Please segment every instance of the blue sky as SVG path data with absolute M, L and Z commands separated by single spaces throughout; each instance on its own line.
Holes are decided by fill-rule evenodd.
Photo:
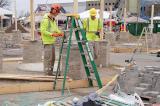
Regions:
M 30 4 L 30 0 L 16 0 L 17 4 L 17 9 L 18 15 L 23 14 L 22 12 L 24 12 L 24 13 L 28 11 L 29 11 Z M 34 6 L 36 9 L 37 5 L 38 4 L 42 4 L 43 2 L 43 4 L 47 2 L 48 3 L 52 3 L 65 2 L 73 2 L 73 0 L 34 0 Z M 13 5 L 14 4 L 14 0 L 10 0 L 12 4 L 12 9 L 10 10 L 14 10 Z M 85 0 L 78 0 L 79 2 L 83 1 L 87 1 Z

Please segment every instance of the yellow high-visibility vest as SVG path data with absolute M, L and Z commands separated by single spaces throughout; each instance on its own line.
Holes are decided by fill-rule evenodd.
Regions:
M 100 40 L 99 36 L 98 36 L 95 34 L 97 31 L 102 29 L 102 21 L 99 19 L 92 20 L 91 18 L 86 18 L 88 19 L 84 19 L 83 24 L 83 26 L 86 31 L 86 36 L 88 41 L 96 41 Z
M 40 25 L 41 36 L 42 38 L 43 44 L 54 44 L 56 40 L 56 38 L 50 35 L 53 33 L 61 33 L 61 31 L 59 30 L 57 25 L 56 24 L 55 20 L 53 20 L 49 19 L 48 14 L 45 14 L 42 21 Z

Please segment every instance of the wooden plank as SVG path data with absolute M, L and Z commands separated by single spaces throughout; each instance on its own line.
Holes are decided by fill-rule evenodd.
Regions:
M 55 76 L 49 76 L 35 75 L 22 75 L 8 74 L 0 74 L 0 79 L 7 80 L 18 80 L 31 81 L 51 81 L 52 82 L 55 78 Z M 58 76 L 58 79 L 63 79 L 63 76 Z M 69 79 L 69 77 L 66 78 Z
M 16 82 L 12 84 L 1 84 L 0 87 L 0 94 L 18 93 L 27 92 L 32 92 L 37 91 L 35 92 L 46 91 L 52 91 L 53 89 L 53 82 L 29 82 L 25 83 L 27 82 L 21 83 L 23 82 L 19 83 L 21 82 Z M 70 89 L 83 88 L 87 88 L 89 86 L 88 81 L 89 80 L 85 79 L 83 80 L 78 80 L 68 81 L 66 82 L 66 86 L 65 90 L 66 88 Z M 112 76 L 108 77 L 105 77 L 101 78 L 103 83 L 103 85 L 104 85 L 112 79 Z M 56 90 L 61 90 L 62 86 L 62 80 L 58 80 L 57 83 Z M 94 86 L 97 86 L 96 82 L 95 84 L 94 82 Z
M 113 47 L 111 50 L 112 52 L 117 53 L 132 53 L 133 52 L 135 48 L 129 48 L 117 47 Z M 142 48 L 141 51 L 142 52 L 146 52 L 148 50 L 146 48 Z M 149 51 L 153 51 L 155 49 L 149 49 Z
M 23 57 L 18 57 L 20 58 L 5 58 L 4 57 L 3 62 L 10 62 L 19 61 L 23 61 Z

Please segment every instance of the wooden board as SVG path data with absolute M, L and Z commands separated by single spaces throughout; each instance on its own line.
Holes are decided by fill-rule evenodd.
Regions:
M 29 82 L 25 83 L 27 82 L 21 83 L 23 82 L 16 82 L 16 81 L 12 84 L 1 84 L 0 87 L 0 94 L 18 93 L 27 92 L 32 92 L 36 91 L 34 92 L 47 91 L 52 91 L 53 89 L 53 82 Z M 85 88 L 89 87 L 88 80 L 86 79 L 82 80 L 78 80 L 68 81 L 66 83 L 66 88 L 71 89 L 81 88 Z M 102 82 L 103 82 L 103 86 L 104 85 L 112 79 L 112 76 L 108 77 L 105 77 L 101 78 Z M 62 87 L 62 80 L 58 80 L 56 88 L 56 90 L 60 90 Z M 98 83 L 94 82 L 94 86 L 97 86 L 97 84 Z
M 50 76 L 36 75 L 22 75 L 8 74 L 0 74 L 0 79 L 3 80 L 13 80 L 28 81 L 42 81 L 53 82 L 53 81 L 55 78 L 55 76 Z M 58 76 L 58 79 L 62 79 L 65 77 L 61 76 Z M 69 79 L 69 77 L 66 78 Z
M 120 47 L 122 48 L 118 47 L 114 47 L 110 50 L 115 53 L 131 53 L 136 49 L 134 48 L 126 48 Z M 141 51 L 142 52 L 147 52 L 147 49 L 146 48 L 142 48 Z M 156 51 L 153 49 L 149 49 L 149 51 Z

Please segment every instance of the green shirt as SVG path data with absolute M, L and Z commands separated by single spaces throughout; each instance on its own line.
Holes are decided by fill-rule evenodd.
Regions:
M 61 32 L 58 28 L 58 26 L 57 26 L 55 21 L 51 20 L 48 16 L 50 14 L 46 13 L 48 14 L 45 14 L 41 22 L 40 27 L 41 33 L 43 44 L 54 44 L 56 40 L 56 37 L 51 36 L 53 32 L 54 33 L 61 33 Z

